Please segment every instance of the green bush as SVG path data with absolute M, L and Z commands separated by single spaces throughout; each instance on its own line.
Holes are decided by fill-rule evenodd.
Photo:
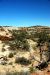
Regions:
M 8 61 L 7 57 L 5 55 L 3 58 L 4 61 Z
M 13 53 L 10 53 L 9 56 L 9 58 L 12 58 L 13 57 Z
M 24 40 L 22 43 L 23 45 L 22 49 L 27 50 L 28 52 L 29 48 L 29 45 L 27 41 L 28 40 Z
M 36 68 L 32 66 L 29 68 L 29 69 L 31 73 L 36 71 Z
M 43 31 L 38 34 L 39 38 L 38 43 L 45 43 L 47 41 L 48 43 L 49 39 L 48 34 L 47 35 L 46 31 Z
M 26 59 L 27 58 L 21 57 L 20 58 L 16 58 L 15 61 L 15 63 L 18 63 L 23 65 L 27 65 L 31 64 L 31 61 Z
M 36 46 L 32 46 L 33 49 L 36 50 Z
M 14 37 L 16 39 L 21 41 L 26 38 L 26 37 L 28 33 L 26 31 L 20 30 L 16 31 L 18 30 L 12 30 L 12 34 Z
M 25 50 L 29 50 L 29 45 L 26 38 L 27 34 L 27 32 L 25 31 L 21 31 L 13 30 L 12 33 L 13 37 L 14 35 L 14 40 L 8 45 L 10 45 L 10 49 L 12 50 L 16 50 L 14 49 L 19 48 Z

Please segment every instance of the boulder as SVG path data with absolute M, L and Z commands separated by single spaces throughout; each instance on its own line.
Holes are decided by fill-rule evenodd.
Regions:
M 45 68 L 49 66 L 48 65 L 47 62 L 43 62 L 41 63 L 37 66 L 35 67 L 38 68 L 40 70 Z

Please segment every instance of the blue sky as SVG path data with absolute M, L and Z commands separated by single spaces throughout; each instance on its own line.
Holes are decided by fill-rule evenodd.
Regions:
M 0 25 L 5 26 L 3 25 L 12 26 L 19 26 L 17 27 L 22 26 L 28 26 L 39 25 L 43 25 L 50 26 L 50 0 L 0 0 Z

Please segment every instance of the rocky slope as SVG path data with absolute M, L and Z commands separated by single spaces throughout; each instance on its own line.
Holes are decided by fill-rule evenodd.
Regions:
M 11 51 L 9 43 L 10 42 L 14 40 L 14 36 L 13 38 L 11 31 L 14 30 L 19 31 L 17 30 L 27 31 L 29 34 L 33 32 L 33 34 L 37 32 L 40 32 L 44 30 L 48 32 L 46 33 L 49 33 L 50 35 L 50 28 L 48 27 L 38 27 L 40 26 L 36 27 L 37 26 L 33 27 L 26 27 L 28 28 L 22 27 L 24 28 L 20 27 L 22 28 L 10 27 L 0 27 L 0 75 L 6 75 L 7 72 L 17 72 L 15 71 L 20 72 L 22 72 L 20 71 L 26 72 L 30 71 L 30 67 L 33 66 L 34 67 L 38 65 L 40 61 L 40 57 L 39 48 L 37 48 L 37 42 L 32 40 L 33 39 L 27 38 L 27 39 L 29 46 L 29 51 L 24 51 L 24 49 L 22 50 L 21 48 L 19 49 L 16 48 L 15 50 L 12 49 Z M 49 64 L 48 66 L 45 70 L 41 71 L 42 70 L 37 70 L 36 72 L 31 74 L 32 75 L 49 75 L 50 73 L 50 68 L 49 70 L 50 66 Z M 22 57 L 26 58 L 26 59 L 31 61 L 31 63 L 27 65 L 22 65 L 18 63 L 15 63 L 15 59 L 18 58 L 16 59 L 20 58 Z M 44 58 L 44 55 L 43 56 Z

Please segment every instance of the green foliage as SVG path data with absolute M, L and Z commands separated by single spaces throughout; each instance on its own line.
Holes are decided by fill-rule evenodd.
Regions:
M 13 37 L 14 35 L 14 39 L 10 44 L 10 49 L 13 50 L 11 49 L 15 50 L 15 48 L 21 48 L 19 49 L 29 50 L 29 45 L 26 38 L 27 34 L 27 32 L 25 31 L 21 31 L 13 30 L 12 33 Z
M 13 53 L 10 53 L 9 56 L 9 58 L 12 58 L 13 57 Z
M 15 51 L 13 50 L 16 50 L 16 43 L 13 39 L 13 41 L 9 42 L 9 47 L 10 45 L 9 50 Z
M 39 33 L 37 32 L 34 33 L 34 38 L 39 38 Z
M 42 46 L 44 46 L 46 42 L 48 43 L 46 44 L 48 50 L 47 50 L 47 54 L 46 55 L 48 57 L 48 60 L 50 60 L 50 51 L 49 51 L 50 49 L 49 49 L 49 42 L 50 42 L 50 38 L 48 34 L 46 31 L 43 31 L 39 33 L 38 45 L 40 49 L 40 62 L 42 60 L 42 54 L 44 53 L 42 52 Z M 49 52 L 48 51 L 49 51 Z
M 7 57 L 5 55 L 3 58 L 4 61 L 8 61 Z
M 34 50 L 36 50 L 36 46 L 32 46 Z
M 48 35 L 46 31 L 43 31 L 37 34 L 39 39 L 38 40 L 38 45 L 36 46 L 39 46 L 40 52 L 40 61 L 42 61 L 42 52 L 43 54 L 42 50 L 42 46 L 44 43 L 49 41 Z
M 49 39 L 48 35 L 46 31 L 43 31 L 38 34 L 39 38 L 38 43 L 45 43 L 47 41 L 48 43 Z
M 20 63 L 18 64 L 26 65 L 31 64 L 31 61 L 30 61 L 23 57 L 19 57 L 21 58 L 16 58 L 15 61 L 15 63 Z
M 12 34 L 15 38 L 16 39 L 19 41 L 19 40 L 22 41 L 26 38 L 27 34 L 27 32 L 25 31 L 20 30 L 22 31 L 19 30 L 17 31 L 18 30 L 14 30 L 13 29 Z
M 29 69 L 31 73 L 36 71 L 36 68 L 32 66 L 29 68 Z
M 25 39 L 22 43 L 23 45 L 22 49 L 27 50 L 28 52 L 29 48 L 29 45 L 27 41 Z

